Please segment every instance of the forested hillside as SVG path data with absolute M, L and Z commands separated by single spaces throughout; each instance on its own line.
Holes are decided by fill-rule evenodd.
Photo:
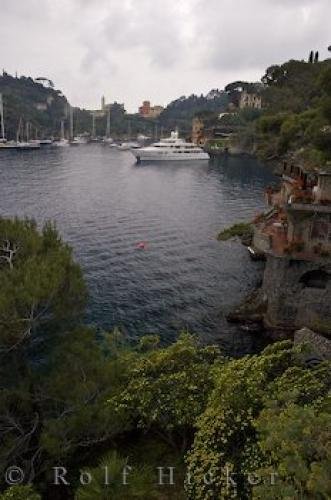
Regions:
M 192 124 L 192 118 L 197 114 L 203 112 L 215 112 L 218 114 L 226 110 L 229 102 L 229 97 L 227 92 L 217 90 L 211 90 L 206 96 L 193 94 L 188 97 L 183 96 L 171 102 L 162 113 L 160 117 L 160 122 L 164 127 L 172 129 L 178 126 L 183 131 L 190 132 Z
M 239 141 L 246 149 L 256 153 L 263 159 L 276 159 L 288 153 L 299 154 L 305 161 L 324 166 L 331 158 L 331 59 L 320 62 L 308 62 L 291 60 L 281 65 L 275 65 L 268 68 L 262 79 L 265 87 L 262 92 L 263 104 L 263 111 L 260 117 L 247 123 L 239 137 Z
M 21 76 L 20 78 L 14 77 L 4 72 L 0 79 L 0 92 L 3 97 L 4 108 L 5 128 L 7 139 L 15 139 L 17 130 L 20 119 L 31 124 L 31 130 L 33 137 L 37 133 L 39 137 L 43 137 L 59 133 L 61 120 L 67 116 L 68 102 L 59 90 L 55 90 L 52 86 L 52 82 L 47 84 L 36 81 L 29 77 Z

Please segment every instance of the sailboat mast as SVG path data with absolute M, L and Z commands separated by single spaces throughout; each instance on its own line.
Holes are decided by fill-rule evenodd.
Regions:
M 17 131 L 16 138 L 17 142 L 20 142 L 21 135 L 22 121 L 22 117 L 20 117 Z
M 107 117 L 106 134 L 106 138 L 109 138 L 110 136 L 110 111 L 108 108 Z
M 4 142 L 5 138 L 5 134 L 4 121 L 4 115 L 3 100 L 1 92 L 0 95 L 0 110 L 1 128 L 1 138 Z
M 132 139 L 131 138 L 131 122 L 129 119 L 128 124 L 128 140 Z
M 92 138 L 95 138 L 96 131 L 95 122 L 95 115 L 96 114 L 92 113 Z
M 71 105 L 69 109 L 70 126 L 69 135 L 70 133 L 70 140 L 72 140 L 74 136 L 73 123 L 73 109 Z
M 61 138 L 63 141 L 64 137 L 64 122 L 65 121 L 61 120 Z

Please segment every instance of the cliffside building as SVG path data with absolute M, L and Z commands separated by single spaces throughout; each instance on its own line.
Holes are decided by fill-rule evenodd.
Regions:
M 251 250 L 255 255 L 262 254 L 267 258 L 262 289 L 266 306 L 265 322 L 270 326 L 290 329 L 303 326 L 315 328 L 317 324 L 323 322 L 331 327 L 331 169 L 317 170 L 290 162 L 284 162 L 281 172 L 281 185 L 279 189 L 270 187 L 265 191 L 269 209 L 254 220 L 254 235 Z

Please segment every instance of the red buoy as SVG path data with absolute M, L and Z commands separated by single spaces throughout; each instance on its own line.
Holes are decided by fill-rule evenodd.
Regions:
M 140 242 L 136 244 L 136 248 L 141 250 L 145 250 L 147 246 L 146 242 L 142 242 L 144 241 Z

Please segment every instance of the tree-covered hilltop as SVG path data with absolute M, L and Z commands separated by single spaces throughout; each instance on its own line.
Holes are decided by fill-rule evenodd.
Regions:
M 68 110 L 68 101 L 59 90 L 54 89 L 52 82 L 48 83 L 34 80 L 32 78 L 23 76 L 19 77 L 14 77 L 4 72 L 0 78 L 0 92 L 3 96 L 5 127 L 7 139 L 15 139 L 20 119 L 25 123 L 29 121 L 31 130 L 32 138 L 36 133 L 36 128 L 39 137 L 46 137 L 60 133 L 60 124 L 61 120 L 66 118 Z
M 193 117 L 199 113 L 209 112 L 213 112 L 218 115 L 227 109 L 229 98 L 227 92 L 217 90 L 211 90 L 206 96 L 202 95 L 198 96 L 194 94 L 187 97 L 183 96 L 171 102 L 160 115 L 160 123 L 165 127 L 172 130 L 178 126 L 183 133 L 190 133 L 191 131 Z
M 71 250 L 61 239 L 54 226 L 48 223 L 40 231 L 32 220 L 0 220 L 0 500 L 74 499 L 78 500 L 151 499 L 165 500 L 231 498 L 282 498 L 327 499 L 331 496 L 330 469 L 330 363 L 323 362 L 311 369 L 304 362 L 303 347 L 293 346 L 291 342 L 276 343 L 259 354 L 236 360 L 225 357 L 219 347 L 202 345 L 191 335 L 183 333 L 173 345 L 161 346 L 157 336 L 149 335 L 137 341 L 127 341 L 118 330 L 102 334 L 83 324 L 86 289 L 81 271 L 73 259 Z M 174 484 L 169 485 L 169 467 L 173 467 Z
M 301 158 L 316 165 L 325 165 L 331 158 L 331 58 L 320 62 L 314 59 L 310 62 L 292 60 L 280 65 L 274 65 L 268 68 L 262 79 L 265 88 L 261 91 L 263 107 L 262 113 L 254 119 L 246 122 L 237 138 L 237 142 L 245 149 L 255 153 L 263 159 L 276 159 L 288 153 L 300 153 Z
M 21 121 L 23 137 L 26 133 L 26 123 L 29 123 L 30 138 L 60 137 L 61 121 L 64 121 L 65 135 L 69 135 L 69 102 L 60 90 L 55 90 L 53 82 L 45 78 L 34 79 L 25 76 L 15 77 L 4 72 L 0 78 L 0 93 L 3 99 L 5 127 L 5 135 L 8 140 L 15 139 Z M 127 114 L 123 106 L 116 102 L 111 104 L 110 121 L 110 135 L 119 139 L 133 137 L 142 134 L 152 137 L 161 132 L 161 123 L 156 119 L 146 119 L 137 114 Z M 73 122 L 74 134 L 80 134 L 85 133 L 92 134 L 92 124 L 93 120 L 91 110 L 73 107 Z M 106 134 L 107 122 L 107 112 L 102 113 L 99 111 L 95 116 L 95 135 L 101 137 Z

